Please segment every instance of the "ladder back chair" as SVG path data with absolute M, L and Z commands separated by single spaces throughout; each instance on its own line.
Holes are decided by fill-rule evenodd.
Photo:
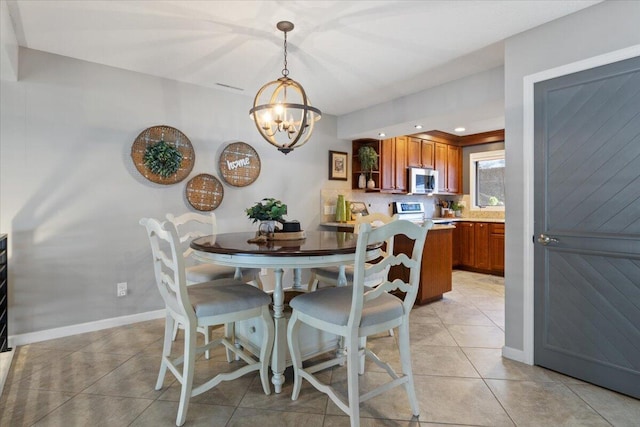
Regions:
M 221 278 L 233 278 L 242 279 L 247 282 L 253 281 L 259 288 L 263 288 L 259 276 L 260 269 L 245 268 L 243 269 L 217 265 L 209 263 L 200 263 L 194 262 L 192 257 L 193 249 L 189 246 L 189 242 L 195 238 L 207 235 L 218 234 L 218 229 L 216 215 L 212 212 L 208 215 L 193 212 L 189 212 L 178 216 L 168 213 L 165 218 L 172 223 L 175 227 L 180 239 L 180 245 L 183 251 L 183 256 L 187 262 L 185 269 L 186 276 L 188 284 L 200 283 Z
M 274 324 L 269 311 L 270 296 L 258 288 L 232 278 L 224 278 L 195 285 L 187 286 L 185 273 L 184 258 L 180 249 L 179 239 L 175 229 L 172 225 L 148 218 L 144 218 L 139 221 L 146 229 L 152 251 L 154 273 L 158 289 L 165 303 L 166 309 L 165 330 L 160 369 L 155 388 L 161 390 L 167 370 L 171 372 L 181 384 L 181 390 L 176 421 L 177 427 L 185 423 L 190 398 L 205 392 L 222 382 L 236 379 L 250 372 L 259 371 L 263 389 L 266 395 L 271 393 L 268 377 L 268 365 L 274 338 Z M 235 338 L 226 335 L 219 339 L 209 342 L 202 346 L 196 346 L 197 328 L 222 325 L 252 318 L 260 318 L 263 331 L 259 361 L 236 345 Z M 219 374 L 194 388 L 193 384 L 196 355 L 220 344 L 247 364 L 233 371 Z M 176 358 L 171 355 L 172 331 L 176 321 L 184 326 L 184 353 Z
M 315 290 L 321 283 L 332 286 L 337 286 L 339 281 L 340 273 L 340 267 L 320 267 L 311 269 L 311 272 L 308 289 Z M 357 234 L 359 229 L 362 224 L 383 225 L 398 219 L 398 215 L 389 216 L 382 213 L 373 213 L 365 216 L 360 215 L 356 216 L 354 227 L 354 233 Z M 370 287 L 374 287 L 383 282 L 386 278 L 389 268 L 385 269 L 377 274 L 369 276 L 365 285 Z M 354 265 L 347 265 L 343 267 L 347 284 L 353 283 L 354 269 Z M 385 252 L 393 252 L 393 238 L 386 240 Z
M 427 233 L 433 222 L 427 221 L 422 227 L 405 220 L 398 220 L 375 229 L 369 224 L 363 224 L 359 229 L 353 282 L 353 286 L 326 288 L 296 297 L 289 303 L 293 310 L 289 323 L 287 336 L 294 372 L 292 400 L 297 400 L 303 378 L 320 391 L 326 393 L 339 408 L 350 416 L 351 427 L 360 427 L 359 404 L 396 386 L 403 385 L 408 395 L 413 415 L 419 417 L 419 407 L 415 391 L 411 362 L 409 331 L 410 311 L 416 299 L 420 278 L 422 254 Z M 322 362 L 303 368 L 299 343 L 299 331 L 302 323 L 321 330 L 336 334 L 344 338 L 347 355 L 338 353 L 334 359 Z M 398 327 L 398 341 L 402 370 L 401 374 L 396 373 L 391 366 L 361 344 L 367 336 L 386 331 Z M 379 263 L 367 266 L 365 261 L 367 246 L 402 234 L 415 241 L 411 254 L 394 254 L 390 250 Z M 363 355 L 372 360 L 390 375 L 390 381 L 360 396 L 358 380 Z M 314 373 L 333 366 L 345 364 L 347 365 L 348 392 L 345 400 L 332 386 L 321 383 Z M 392 281 L 386 280 L 376 288 L 367 288 L 365 284 L 367 277 L 379 273 L 391 265 L 403 265 L 409 269 L 409 282 L 398 279 Z M 395 290 L 405 292 L 404 301 L 390 292 Z
M 192 257 L 193 251 L 189 244 L 192 239 L 199 237 L 218 233 L 217 219 L 215 213 L 204 214 L 189 212 L 178 216 L 168 213 L 165 218 L 174 226 L 179 237 L 180 245 L 185 262 L 185 272 L 187 285 L 191 285 L 224 278 L 232 278 L 241 279 L 245 282 L 249 282 L 262 289 L 262 283 L 259 276 L 260 270 L 248 268 L 243 269 L 218 265 L 210 263 L 201 263 L 194 261 Z M 211 333 L 210 328 L 202 328 L 198 330 L 205 336 L 205 344 L 209 341 Z M 180 325 L 177 321 L 174 325 L 173 337 L 175 341 Z M 234 324 L 224 325 L 228 332 L 234 332 Z M 231 361 L 231 354 L 227 352 L 228 361 Z M 208 350 L 205 355 L 208 360 L 210 355 Z

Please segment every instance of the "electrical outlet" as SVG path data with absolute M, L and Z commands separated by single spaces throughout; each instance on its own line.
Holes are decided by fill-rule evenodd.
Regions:
M 121 283 L 117 283 L 117 297 L 123 297 L 127 295 L 127 282 L 119 282 Z
M 266 276 L 268 273 L 268 269 L 266 268 L 261 268 L 260 273 L 261 276 Z

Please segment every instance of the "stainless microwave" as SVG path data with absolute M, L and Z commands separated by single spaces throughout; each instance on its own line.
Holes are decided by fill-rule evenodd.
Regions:
M 408 169 L 408 194 L 432 194 L 437 191 L 438 185 L 438 170 L 410 167 Z

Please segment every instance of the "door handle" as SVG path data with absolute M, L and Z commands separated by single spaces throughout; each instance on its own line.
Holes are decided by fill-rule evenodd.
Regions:
M 550 243 L 558 243 L 559 239 L 552 237 L 549 236 L 545 234 L 540 234 L 537 239 L 538 243 L 542 243 L 541 244 L 546 246 Z

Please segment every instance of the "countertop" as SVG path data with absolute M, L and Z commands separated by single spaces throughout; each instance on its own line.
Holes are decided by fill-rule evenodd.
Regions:
M 505 224 L 505 219 L 497 218 L 479 218 L 457 217 L 452 218 L 429 218 L 436 224 L 440 224 L 460 222 L 475 222 L 498 223 Z M 350 227 L 354 225 L 356 221 L 349 221 L 345 222 L 323 222 L 319 225 L 325 226 L 332 227 Z
M 319 225 L 328 227 L 332 227 L 353 228 L 355 225 L 355 221 L 350 221 L 346 222 L 324 222 Z M 455 227 L 454 225 L 446 224 L 439 224 L 434 221 L 434 227 L 430 230 L 437 230 L 454 229 Z
M 457 217 L 452 218 L 431 218 L 435 224 L 445 222 L 458 222 L 462 221 L 467 222 L 476 222 L 499 223 L 505 223 L 505 219 L 501 218 L 479 218 Z

